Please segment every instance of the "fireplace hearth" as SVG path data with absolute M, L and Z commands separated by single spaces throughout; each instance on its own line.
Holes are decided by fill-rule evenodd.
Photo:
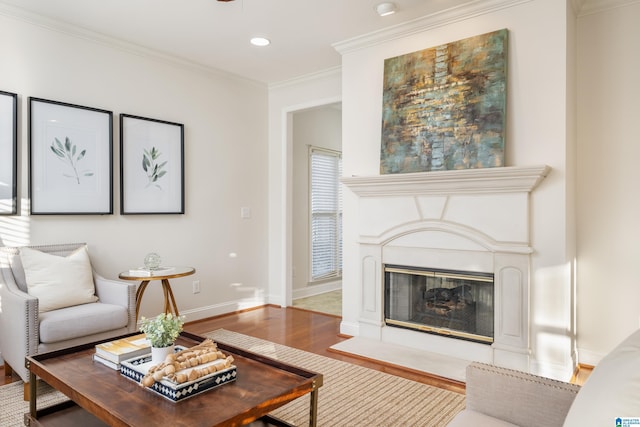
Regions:
M 384 296 L 385 306 L 385 323 L 390 326 L 405 328 L 477 342 L 489 344 L 493 342 L 494 297 L 493 274 L 412 267 L 396 265 L 385 265 L 385 290 Z

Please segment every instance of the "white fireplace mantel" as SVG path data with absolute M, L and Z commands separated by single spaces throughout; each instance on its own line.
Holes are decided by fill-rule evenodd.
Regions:
M 476 194 L 522 192 L 530 192 L 547 176 L 551 169 L 548 165 L 543 166 L 515 167 L 503 167 L 429 172 L 346 177 L 342 178 L 342 183 L 360 197 L 399 196 L 403 195 Z
M 531 220 L 529 195 L 550 172 L 551 168 L 546 166 L 507 167 L 369 176 L 346 177 L 341 180 L 358 198 L 359 290 L 359 318 L 352 335 L 374 339 L 382 343 L 403 344 L 422 350 L 463 359 L 468 358 L 511 368 L 528 370 L 531 353 L 529 335 L 530 326 L 529 299 L 531 253 L 529 229 Z M 489 346 L 386 325 L 384 318 L 384 283 L 382 271 L 385 264 L 493 273 L 495 302 L 493 343 Z

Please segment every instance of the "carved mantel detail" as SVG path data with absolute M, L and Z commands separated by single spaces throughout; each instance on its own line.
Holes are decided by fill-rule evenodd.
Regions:
M 475 194 L 524 192 L 530 192 L 549 174 L 551 167 L 545 166 L 515 167 L 504 167 L 413 173 L 346 177 L 342 178 L 342 183 L 360 197 L 396 196 L 403 195 Z

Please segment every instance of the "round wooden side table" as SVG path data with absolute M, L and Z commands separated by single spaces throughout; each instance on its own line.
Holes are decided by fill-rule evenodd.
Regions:
M 141 282 L 136 292 L 136 322 L 138 318 L 141 301 L 146 288 L 151 280 L 161 280 L 164 296 L 164 310 L 165 314 L 172 313 L 179 317 L 179 313 L 170 284 L 169 279 L 177 278 L 191 275 L 195 273 L 195 268 L 191 267 L 163 267 L 158 270 L 150 270 L 147 275 L 147 271 L 136 270 L 132 270 L 121 272 L 118 277 L 123 280 L 140 280 Z

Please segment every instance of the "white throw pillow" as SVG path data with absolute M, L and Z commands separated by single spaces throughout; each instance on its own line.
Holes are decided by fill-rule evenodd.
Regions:
M 613 427 L 617 425 L 616 418 L 635 418 L 640 417 L 640 329 L 632 334 L 620 344 L 597 365 L 577 395 L 564 422 L 564 427 L 609 426 Z
M 96 296 L 92 270 L 86 246 L 82 246 L 66 257 L 57 256 L 28 248 L 20 248 L 20 255 L 24 270 L 29 294 L 38 298 L 39 302 L 39 311 L 44 312 L 66 307 L 98 301 Z

